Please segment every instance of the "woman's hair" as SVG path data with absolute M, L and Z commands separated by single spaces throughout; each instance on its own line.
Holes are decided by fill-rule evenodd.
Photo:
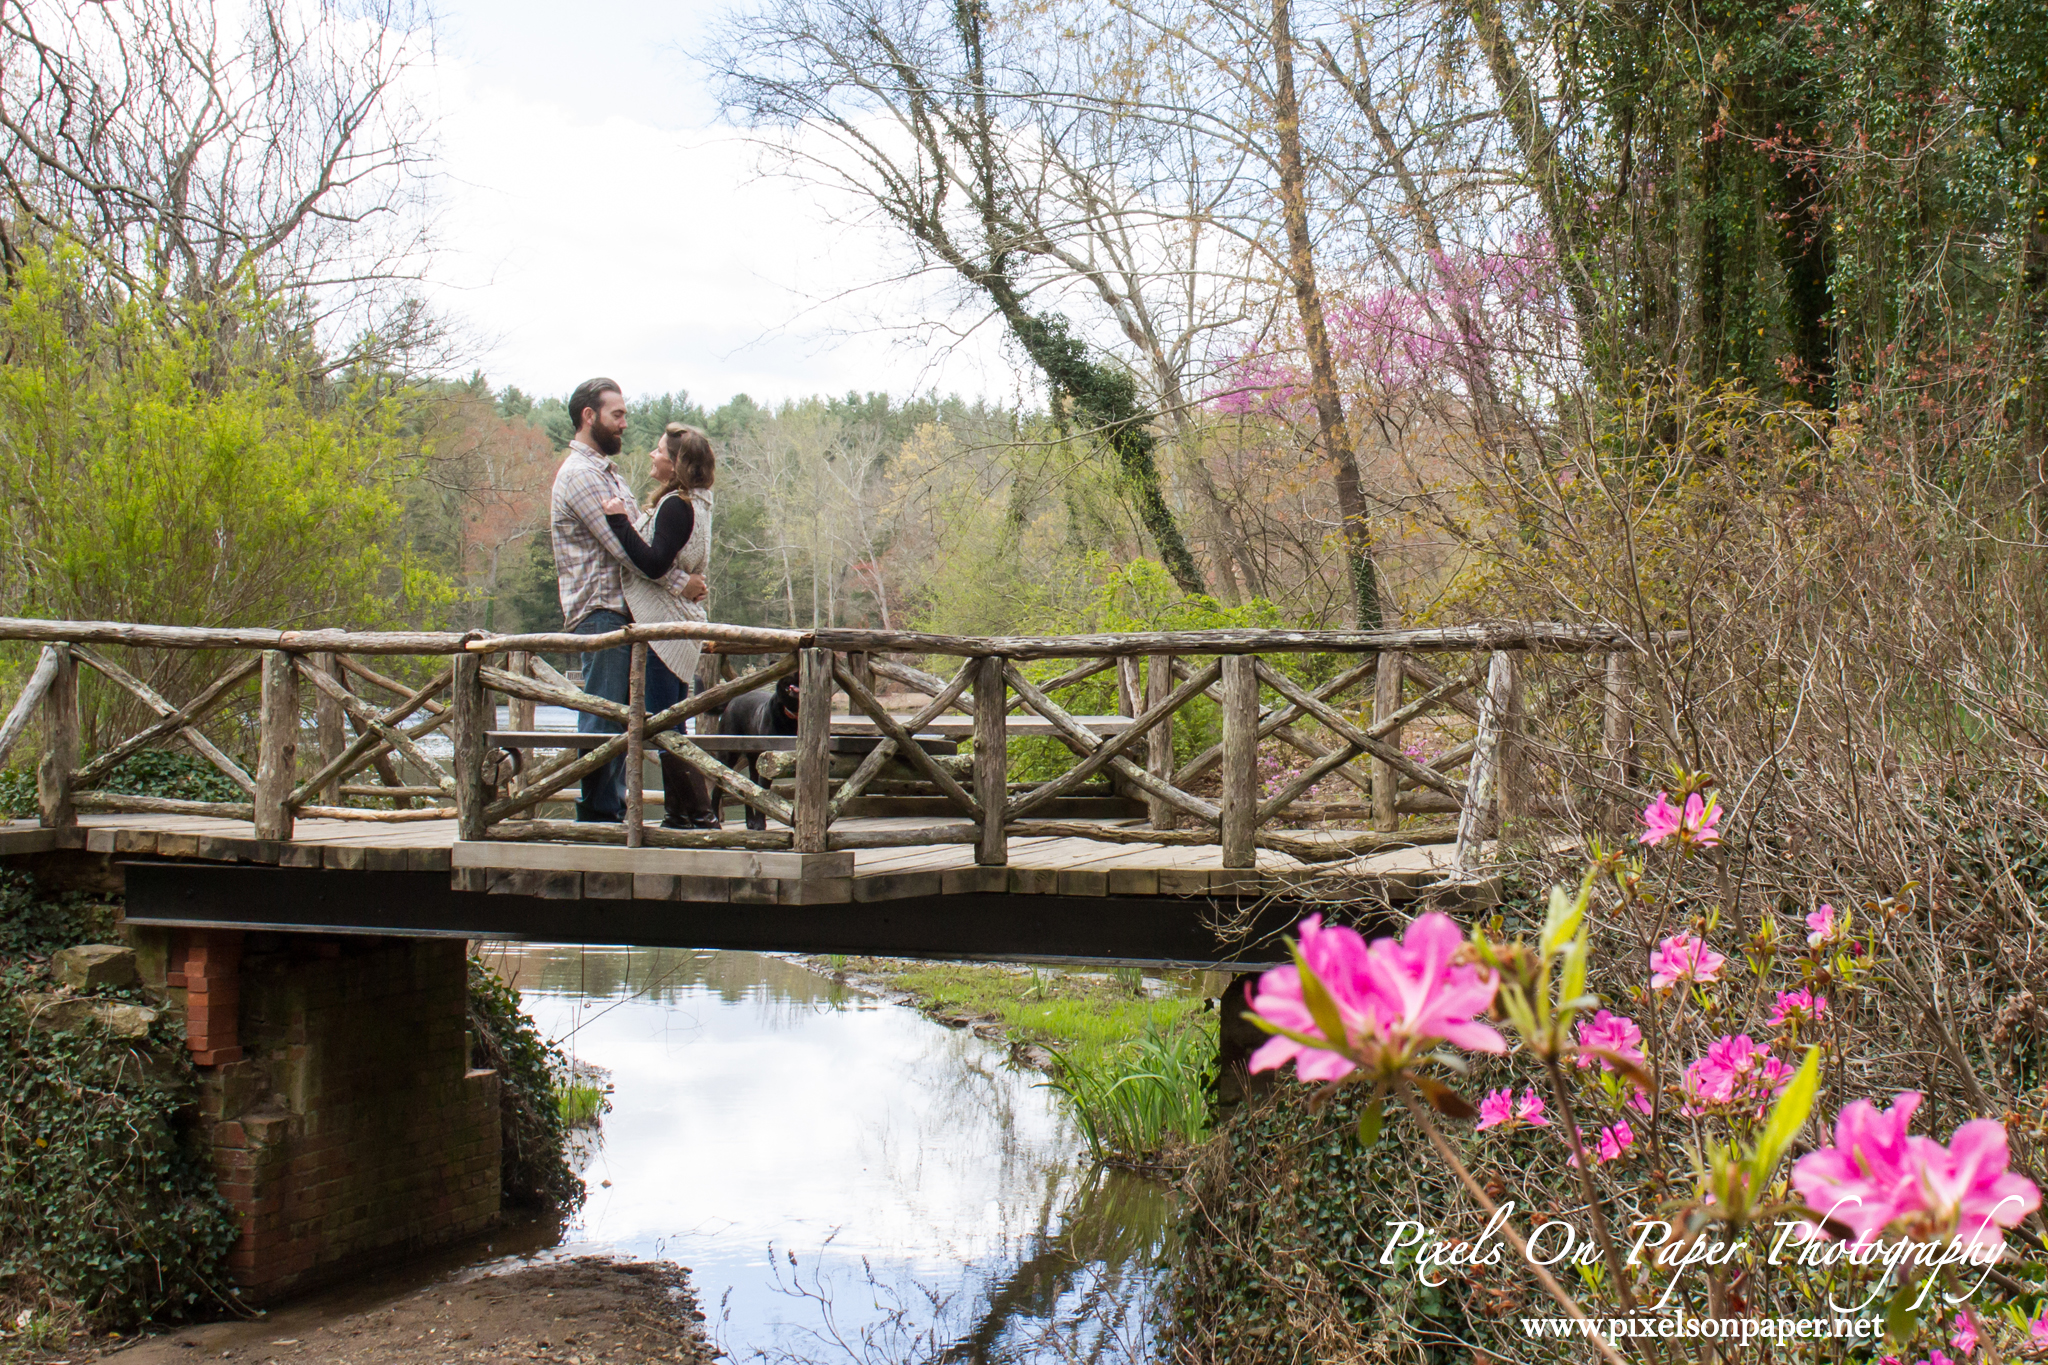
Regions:
M 695 427 L 676 424 L 681 430 L 670 429 L 664 436 L 664 448 L 670 450 L 676 471 L 672 481 L 655 491 L 654 498 L 657 502 L 672 490 L 687 496 L 713 486 L 715 479 L 716 456 L 706 433 Z

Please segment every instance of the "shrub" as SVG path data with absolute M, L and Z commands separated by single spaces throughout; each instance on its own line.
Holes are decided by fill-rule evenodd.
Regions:
M 503 1198 L 513 1204 L 576 1208 L 588 1193 L 567 1159 L 567 1121 L 555 1078 L 567 1071 L 567 1061 L 561 1050 L 545 1040 L 520 1006 L 518 994 L 474 954 L 469 959 L 469 1025 L 475 1041 L 471 1065 L 494 1069 L 500 1074 Z
M 237 1220 L 216 1194 L 208 1165 L 186 1140 L 179 1115 L 192 1101 L 196 1079 L 176 1016 L 159 1015 L 142 1039 L 119 1039 L 96 1030 L 58 1031 L 32 1025 L 21 994 L 50 988 L 33 961 L 64 945 L 108 939 L 113 929 L 112 908 L 81 895 L 42 896 L 25 876 L 0 874 L 0 1298 L 73 1305 L 105 1327 L 180 1316 L 223 1299 L 224 1256 L 237 1237 Z M 145 1005 L 142 993 L 130 991 L 117 997 Z

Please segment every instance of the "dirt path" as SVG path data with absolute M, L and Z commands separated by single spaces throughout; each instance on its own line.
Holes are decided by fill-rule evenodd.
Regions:
M 228 1360 L 250 1365 L 426 1365 L 430 1362 L 559 1363 L 563 1365 L 641 1365 L 659 1361 L 706 1365 L 714 1358 L 683 1268 L 668 1263 L 634 1263 L 583 1257 L 419 1289 L 377 1306 L 338 1312 L 317 1302 L 283 1306 L 259 1322 L 225 1322 L 189 1327 L 100 1357 L 118 1365 L 199 1365 L 203 1361 Z

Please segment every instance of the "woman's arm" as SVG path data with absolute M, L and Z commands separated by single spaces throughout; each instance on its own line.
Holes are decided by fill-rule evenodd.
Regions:
M 672 497 L 663 500 L 656 515 L 653 544 L 649 545 L 632 526 L 630 518 L 624 513 L 609 513 L 606 519 L 636 569 L 649 579 L 657 579 L 668 573 L 692 530 L 694 515 L 689 499 Z

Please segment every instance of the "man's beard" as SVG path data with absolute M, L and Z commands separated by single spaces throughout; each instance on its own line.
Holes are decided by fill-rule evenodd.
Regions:
M 596 449 L 608 457 L 618 455 L 623 446 L 622 434 L 609 432 L 601 429 L 592 428 L 592 442 Z

